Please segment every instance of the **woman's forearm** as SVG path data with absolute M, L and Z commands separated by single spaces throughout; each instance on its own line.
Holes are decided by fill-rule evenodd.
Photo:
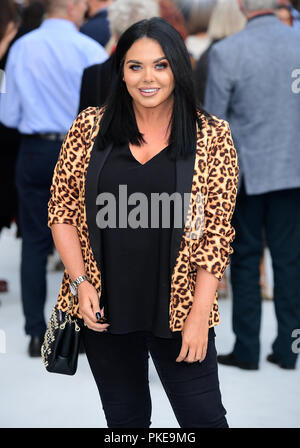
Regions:
M 79 239 L 76 227 L 68 224 L 53 224 L 51 228 L 53 239 L 57 250 L 69 276 L 73 282 L 77 277 L 85 274 L 85 268 Z
M 214 275 L 204 269 L 199 267 L 197 270 L 196 284 L 195 289 L 192 308 L 190 313 L 192 314 L 195 319 L 202 323 L 207 323 L 209 318 L 210 313 L 212 308 L 217 288 L 219 281 Z

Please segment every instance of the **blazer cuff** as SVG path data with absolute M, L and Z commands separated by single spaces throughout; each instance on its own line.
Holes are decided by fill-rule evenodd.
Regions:
M 60 205 L 52 205 L 50 200 L 48 207 L 48 227 L 50 227 L 54 224 L 68 224 L 77 227 L 78 223 L 78 216 L 77 211 L 72 210 L 67 208 Z
M 221 280 L 230 261 L 230 255 L 234 252 L 228 241 L 223 237 L 216 238 L 216 235 L 208 233 L 198 242 L 192 243 L 190 249 L 190 259 L 191 269 L 195 270 L 200 267 L 211 273 L 219 280 Z M 234 237 L 234 230 L 232 235 Z

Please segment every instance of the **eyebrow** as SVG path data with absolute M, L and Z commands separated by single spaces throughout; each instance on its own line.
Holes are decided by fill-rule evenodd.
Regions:
M 140 61 L 134 60 L 130 60 L 126 62 L 128 63 L 127 64 L 131 63 L 142 64 Z M 161 60 L 168 59 L 165 57 L 166 56 L 162 57 L 154 61 L 154 63 L 157 63 L 161 61 Z

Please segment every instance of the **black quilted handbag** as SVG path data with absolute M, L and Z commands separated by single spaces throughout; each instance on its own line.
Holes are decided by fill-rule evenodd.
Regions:
M 69 316 L 69 312 L 73 301 L 73 296 L 70 301 L 69 306 L 66 312 L 59 310 L 56 305 L 53 308 L 51 316 L 44 337 L 44 341 L 41 348 L 42 359 L 47 371 L 55 373 L 70 375 L 74 375 L 77 369 L 78 357 L 81 332 L 83 320 Z

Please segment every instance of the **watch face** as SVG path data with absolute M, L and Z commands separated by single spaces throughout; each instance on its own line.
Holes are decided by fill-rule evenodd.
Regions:
M 74 295 L 78 294 L 77 293 L 77 290 L 72 283 L 70 286 L 71 293 Z

